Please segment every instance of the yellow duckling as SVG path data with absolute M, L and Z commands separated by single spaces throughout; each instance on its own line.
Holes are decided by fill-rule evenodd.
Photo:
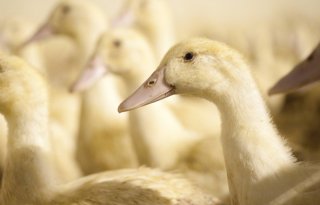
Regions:
M 60 186 L 55 182 L 50 164 L 50 145 L 48 131 L 48 94 L 46 82 L 38 72 L 20 59 L 1 55 L 0 60 L 0 111 L 5 117 L 8 122 L 9 131 L 8 142 L 8 152 L 0 195 L 0 203 L 8 205 L 26 204 L 57 205 L 83 204 L 92 205 L 148 205 L 152 204 L 161 205 L 175 205 L 194 204 L 213 205 L 218 203 L 218 201 L 202 193 L 189 182 L 178 175 L 166 173 L 157 170 L 144 168 L 101 173 L 83 178 Z
M 27 37 L 31 34 L 33 27 L 31 23 L 19 18 L 6 18 L 0 20 L 0 50 L 1 54 L 4 53 L 14 53 L 18 51 L 16 50 L 22 42 L 26 40 Z M 7 141 L 7 122 L 1 114 L 0 117 L 0 177 L 2 180 L 2 173 L 5 162 L 6 149 Z M 20 55 L 24 55 L 25 57 L 29 56 L 36 56 L 36 50 L 34 47 L 28 48 L 28 52 L 25 51 L 20 53 Z
M 75 142 L 79 127 L 80 109 L 80 96 L 69 93 L 68 88 L 86 62 L 100 34 L 107 26 L 105 17 L 102 11 L 95 5 L 88 1 L 82 0 L 61 0 L 53 10 L 46 21 L 32 37 L 23 44 L 26 45 L 36 41 L 41 52 L 43 62 L 50 87 L 50 121 L 51 137 L 52 143 L 56 152 L 58 163 L 62 173 L 62 178 L 71 179 L 79 176 L 79 169 L 75 159 Z
M 176 94 L 189 94 L 204 98 L 216 104 L 221 114 L 222 126 L 222 133 L 221 137 L 227 172 L 232 205 L 279 204 L 317 204 L 320 199 L 320 190 L 318 186 L 320 182 L 320 167 L 314 167 L 310 165 L 296 163 L 292 153 L 274 127 L 261 95 L 252 76 L 248 65 L 240 54 L 223 43 L 201 38 L 195 38 L 180 43 L 170 49 L 163 59 L 158 68 L 132 95 L 119 105 L 119 112 L 126 111 L 146 105 Z
M 132 168 L 138 166 L 138 161 L 131 140 L 129 132 L 128 115 L 119 115 L 117 112 L 117 107 L 122 98 L 119 91 L 119 80 L 114 76 L 108 75 L 95 83 L 96 77 L 100 78 L 105 72 L 102 58 L 94 53 L 88 64 L 87 64 L 80 80 L 71 87 L 71 91 L 82 91 L 92 84 L 91 88 L 83 92 L 82 107 L 78 141 L 77 142 L 76 155 L 84 174 L 89 174 L 101 171 L 124 168 Z M 122 42 L 115 40 L 113 45 L 116 47 L 121 46 Z M 104 39 L 100 39 L 100 42 Z
M 31 23 L 19 18 L 7 18 L 5 19 L 1 19 L 0 24 L 0 45 L 1 49 L 7 51 L 11 53 L 23 42 L 30 36 L 33 31 L 34 27 Z

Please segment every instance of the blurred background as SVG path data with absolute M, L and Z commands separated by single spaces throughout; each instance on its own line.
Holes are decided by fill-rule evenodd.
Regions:
M 280 1 L 274 0 L 265 1 L 255 0 L 170 0 L 174 17 L 176 21 L 176 28 L 179 35 L 184 36 L 190 32 L 201 29 L 201 30 L 208 29 L 220 26 L 242 26 L 248 28 L 252 28 L 253 25 L 262 23 L 271 19 L 275 21 L 280 20 L 287 15 L 300 16 L 316 20 L 320 19 L 320 0 L 307 0 L 303 1 L 297 0 L 284 0 Z M 0 0 L 0 6 L 1 18 L 20 16 L 38 23 L 48 14 L 50 10 L 57 1 L 53 0 L 30 0 L 26 1 L 22 0 Z M 113 16 L 118 10 L 123 0 L 93 0 L 100 4 L 110 16 Z M 189 26 L 192 22 L 197 22 L 198 29 Z

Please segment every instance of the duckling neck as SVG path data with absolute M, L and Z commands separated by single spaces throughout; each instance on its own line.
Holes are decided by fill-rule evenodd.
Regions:
M 82 27 L 77 29 L 77 30 L 78 31 L 73 34 L 74 38 L 78 44 L 79 46 L 79 48 L 82 54 L 85 58 L 88 58 L 93 51 L 94 48 L 97 40 L 102 33 L 105 29 L 105 27 L 100 26 L 98 29 L 98 26 L 93 25 L 89 27 Z M 83 59 L 86 60 L 88 59 Z
M 118 106 L 121 101 L 121 97 L 116 83 L 117 83 L 116 79 L 111 75 L 106 75 L 101 79 L 89 90 L 83 93 L 82 105 L 82 109 L 81 114 L 85 116 L 83 120 L 81 117 L 81 123 L 84 123 L 84 125 L 80 127 L 80 129 L 87 129 L 87 125 L 86 127 L 85 124 L 95 123 L 95 127 L 101 124 L 101 129 L 105 130 L 113 134 L 116 131 L 122 133 L 124 130 L 125 116 L 123 115 L 119 116 L 117 109 Z M 104 105 L 104 109 L 101 109 L 101 105 Z M 96 123 L 99 121 L 104 123 Z
M 7 116 L 8 126 L 9 130 L 7 155 L 6 164 L 4 171 L 0 201 L 4 204 L 26 204 L 30 203 L 34 200 L 37 201 L 41 198 L 45 198 L 43 194 L 47 191 L 51 183 L 51 175 L 49 167 L 49 148 L 47 123 L 48 114 L 47 112 L 48 108 L 39 104 L 38 106 L 32 106 Z
M 239 204 L 244 204 L 244 201 L 254 197 L 248 196 L 255 191 L 269 187 L 259 187 L 258 182 L 267 177 L 275 178 L 281 169 L 287 168 L 294 164 L 294 160 L 290 152 L 277 132 L 272 124 L 264 103 L 256 87 L 248 85 L 249 87 L 239 86 L 231 92 L 225 93 L 217 105 L 221 112 L 222 124 L 222 142 L 230 190 L 231 194 L 237 199 Z M 213 96 L 212 101 L 216 102 Z

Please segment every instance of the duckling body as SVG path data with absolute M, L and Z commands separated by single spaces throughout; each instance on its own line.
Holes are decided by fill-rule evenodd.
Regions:
M 54 174 L 54 170 L 50 168 L 50 145 L 48 127 L 48 95 L 46 83 L 40 74 L 33 68 L 28 65 L 23 61 L 15 57 L 11 57 L 0 55 L 1 72 L 0 77 L 0 111 L 5 117 L 8 122 L 9 131 L 8 144 L 8 151 L 0 197 L 0 203 L 9 205 L 24 204 L 40 204 L 44 205 L 57 204 L 141 204 L 183 204 L 187 203 L 198 204 L 216 204 L 217 201 L 200 192 L 187 181 L 177 175 L 161 172 L 156 170 L 146 169 L 125 170 L 112 172 L 107 172 L 89 176 L 67 184 L 59 185 L 55 179 Z
M 298 198 L 302 197 L 305 204 L 316 204 L 320 197 L 314 194 L 308 195 L 306 191 L 319 194 L 319 177 L 307 186 L 295 190 L 291 189 L 308 179 L 311 175 L 320 171 L 319 167 L 305 164 L 297 164 L 290 150 L 274 128 L 264 103 L 247 65 L 240 54 L 222 43 L 200 38 L 194 38 L 176 45 L 167 53 L 156 71 L 127 99 L 119 107 L 119 111 L 125 111 L 143 106 L 174 94 L 192 94 L 206 99 L 216 104 L 221 114 L 222 126 L 222 133 L 221 137 L 223 152 L 225 159 L 232 204 L 247 205 L 276 203 L 281 197 L 281 204 L 302 204 Z M 291 191 L 296 192 L 293 196 L 287 193 Z M 153 81 L 158 82 L 146 87 Z M 137 100 L 136 96 L 141 96 Z

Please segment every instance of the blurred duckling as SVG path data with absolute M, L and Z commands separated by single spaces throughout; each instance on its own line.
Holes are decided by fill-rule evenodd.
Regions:
M 174 30 L 173 21 L 168 3 L 166 0 L 126 0 L 123 5 L 122 9 L 120 11 L 118 16 L 114 18 L 113 22 L 113 26 L 128 26 L 133 27 L 138 30 L 146 36 L 155 52 L 158 61 L 172 45 L 175 41 L 175 34 Z
M 84 204 L 91 205 L 103 205 L 107 204 L 122 205 L 131 205 L 135 204 L 142 205 L 156 204 L 163 205 L 175 205 L 194 204 L 213 205 L 218 203 L 218 201 L 202 193 L 188 181 L 176 174 L 165 173 L 157 170 L 144 168 L 101 173 L 80 179 L 66 184 L 58 185 L 53 176 L 53 171 L 50 167 L 50 143 L 48 129 L 49 122 L 47 85 L 43 77 L 33 68 L 19 58 L 0 55 L 0 111 L 5 117 L 8 122 L 9 131 L 8 142 L 8 151 L 0 196 L 0 203 L 8 205 L 27 204 L 56 205 Z
M 10 54 L 14 54 L 20 56 L 25 59 L 30 63 L 36 68 L 43 72 L 42 68 L 43 68 L 41 59 L 39 55 L 39 50 L 36 45 L 31 45 L 23 49 L 19 49 L 21 44 L 29 38 L 35 28 L 34 24 L 24 19 L 17 17 L 13 17 L 0 20 L 0 50 L 6 53 Z
M 33 25 L 29 22 L 20 18 L 15 17 L 13 18 L 5 18 L 0 20 L 0 49 L 1 53 L 5 53 L 9 54 L 14 53 L 18 54 L 17 51 L 17 47 L 30 36 L 33 29 Z M 5 162 L 6 149 L 7 141 L 7 122 L 1 114 L 0 117 L 0 178 L 2 177 L 2 173 Z M 20 52 L 20 55 L 27 57 L 31 60 L 36 61 L 40 59 L 37 56 L 37 49 L 33 46 L 28 49 L 23 51 L 25 52 Z
M 187 129 L 165 103 L 157 103 L 152 106 L 129 113 L 129 120 L 131 133 L 140 164 L 156 167 L 166 170 L 175 170 L 181 172 L 205 191 L 217 197 L 224 197 L 228 192 L 226 175 L 220 142 L 218 137 L 212 139 L 212 137 L 208 138 L 206 134 L 197 133 Z M 124 81 L 127 92 L 131 92 L 132 89 L 142 82 L 143 78 L 152 72 L 150 69 L 155 65 L 155 59 L 148 43 L 142 34 L 136 30 L 121 28 L 116 28 L 105 33 L 101 38 L 98 44 L 95 53 L 96 57 L 101 59 L 100 63 L 94 67 L 90 67 L 76 83 L 77 86 L 88 80 L 86 73 L 93 69 L 97 69 L 105 68 L 104 72 L 100 72 L 100 77 L 109 72 L 116 74 Z M 98 80 L 98 75 L 96 75 L 92 80 Z M 164 125 L 167 129 L 162 129 Z M 205 149 L 210 146 L 211 149 Z
M 79 83 L 73 85 L 71 89 L 72 92 L 81 91 L 85 89 L 90 85 L 94 83 L 91 88 L 83 92 L 82 103 L 81 116 L 79 132 L 77 143 L 76 153 L 77 159 L 85 175 L 101 171 L 124 168 L 133 168 L 138 166 L 138 162 L 136 154 L 134 150 L 129 132 L 128 115 L 119 115 L 117 111 L 117 107 L 123 97 L 120 96 L 119 83 L 119 79 L 112 75 L 107 75 L 102 78 L 98 82 L 94 82 L 96 77 L 106 72 L 105 71 L 101 57 L 97 56 L 94 52 L 91 60 L 85 67 L 85 71 L 83 74 L 83 80 L 79 81 Z M 114 47 L 121 47 L 122 42 L 114 40 Z
M 1 50 L 6 51 L 9 53 L 13 53 L 20 45 L 22 43 L 31 35 L 34 29 L 34 25 L 31 23 L 23 19 L 15 17 L 16 18 L 9 18 L 1 19 L 0 22 L 0 44 Z
M 80 96 L 78 95 L 69 93 L 68 88 L 88 59 L 97 39 L 102 31 L 104 31 L 107 25 L 105 17 L 100 9 L 95 5 L 88 1 L 82 0 L 61 0 L 58 4 L 52 11 L 45 23 L 39 28 L 37 32 L 24 43 L 23 46 L 36 42 L 41 50 L 42 60 L 45 67 L 46 74 L 50 87 L 50 121 L 51 137 L 52 143 L 57 154 L 57 159 L 62 166 L 57 167 L 62 171 L 62 178 L 71 179 L 78 177 L 80 175 L 80 171 L 75 159 L 75 142 L 79 127 L 80 109 Z

